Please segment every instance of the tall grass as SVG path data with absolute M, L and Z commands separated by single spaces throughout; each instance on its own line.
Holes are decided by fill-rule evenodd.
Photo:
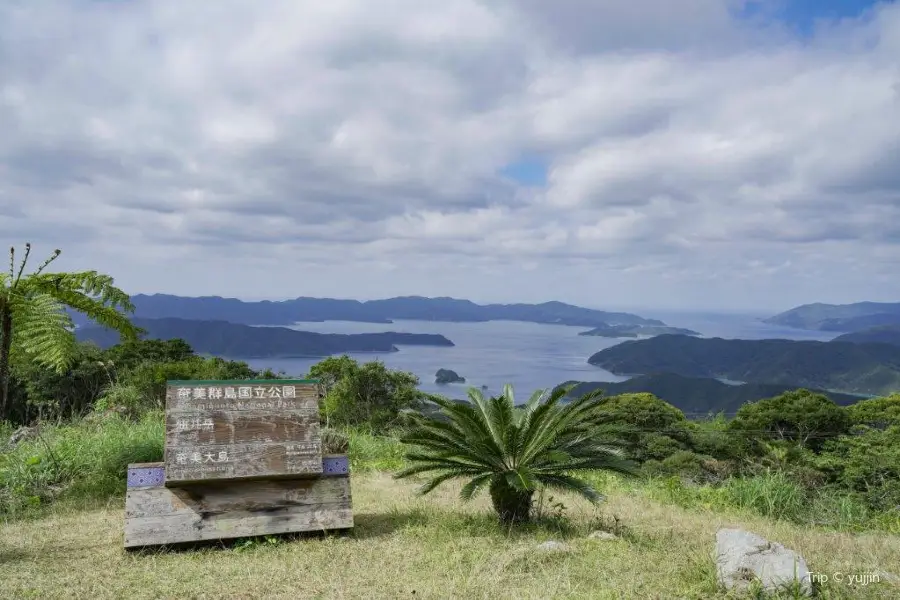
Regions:
M 30 439 L 0 453 L 0 517 L 13 518 L 41 514 L 46 507 L 57 503 L 82 507 L 93 507 L 125 494 L 127 464 L 133 463 L 162 461 L 164 451 L 164 417 L 161 411 L 146 412 L 138 421 L 132 421 L 113 413 L 95 421 L 87 420 L 62 426 L 44 427 L 38 437 Z M 351 429 L 340 432 L 349 438 L 351 468 L 357 472 L 377 470 L 390 471 L 399 469 L 403 462 L 401 445 L 396 439 Z M 0 432 L 8 439 L 11 432 L 0 428 Z
M 160 412 L 147 414 L 137 422 L 128 421 L 114 414 L 95 422 L 86 421 L 63 426 L 43 428 L 38 437 L 20 443 L 12 449 L 0 454 L 0 513 L 9 516 L 22 516 L 56 501 L 96 506 L 97 501 L 124 493 L 126 468 L 129 463 L 159 461 L 163 456 L 164 423 Z
M 342 430 L 350 441 L 349 457 L 351 469 L 355 471 L 395 471 L 400 469 L 404 464 L 402 444 L 395 438 L 388 436 L 380 436 L 364 431 L 352 429 Z
M 753 476 L 731 477 L 718 486 L 689 484 L 676 477 L 650 478 L 630 488 L 631 493 L 649 497 L 661 503 L 677 505 L 686 508 L 708 510 L 718 512 L 745 512 L 761 515 L 771 519 L 801 525 L 849 531 L 879 530 L 900 534 L 900 510 L 878 512 L 869 508 L 863 499 L 847 491 L 828 487 L 811 490 L 806 489 L 778 470 Z
M 45 428 L 40 437 L 23 442 L 0 454 L 0 519 L 42 514 L 47 507 L 58 503 L 83 507 L 94 507 L 120 498 L 125 492 L 125 471 L 129 463 L 161 461 L 163 456 L 164 424 L 162 411 L 154 411 L 133 422 L 114 414 L 103 419 Z M 863 500 L 847 492 L 828 488 L 808 490 L 778 470 L 750 477 L 733 477 L 716 486 L 686 483 L 679 477 L 659 477 L 642 480 L 627 480 L 605 473 L 593 473 L 589 478 L 601 492 L 623 493 L 650 498 L 662 503 L 700 510 L 749 512 L 780 521 L 851 531 L 878 529 L 900 534 L 900 510 L 880 512 L 870 509 Z M 395 472 L 404 466 L 403 447 L 397 438 L 354 429 L 340 431 L 349 439 L 349 454 L 352 471 L 358 473 L 372 471 Z M 0 432 L 7 440 L 9 432 L 0 427 Z
M 720 489 L 726 504 L 743 509 L 747 509 L 772 519 L 801 522 L 805 519 L 810 503 L 805 489 L 788 478 L 783 472 L 775 471 L 749 477 L 729 478 Z

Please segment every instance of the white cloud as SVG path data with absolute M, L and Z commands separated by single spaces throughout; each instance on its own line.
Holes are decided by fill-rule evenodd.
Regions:
M 108 270 L 129 290 L 276 297 L 307 295 L 373 297 L 412 293 L 507 301 L 560 299 L 594 305 L 787 306 L 798 302 L 898 298 L 900 285 L 890 274 L 900 254 L 900 6 L 890 3 L 856 19 L 823 24 L 806 40 L 774 21 L 739 18 L 740 1 L 696 0 L 446 2 L 416 0 L 246 3 L 237 1 L 122 3 L 83 1 L 3 4 L 0 9 L 0 226 L 4 239 L 64 249 L 63 267 Z M 506 165 L 535 155 L 548 163 L 546 187 L 522 187 L 500 173 Z

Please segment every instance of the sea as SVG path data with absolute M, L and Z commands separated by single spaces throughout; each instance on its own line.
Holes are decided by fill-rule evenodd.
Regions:
M 412 372 L 420 379 L 420 390 L 453 398 L 465 398 L 468 388 L 486 386 L 485 394 L 498 394 L 506 383 L 512 384 L 518 402 L 525 401 L 535 390 L 551 388 L 565 381 L 619 382 L 628 379 L 587 363 L 588 358 L 596 352 L 628 340 L 577 335 L 589 328 L 510 321 L 497 321 L 473 323 L 398 320 L 391 324 L 380 324 L 338 321 L 295 324 L 292 328 L 304 331 L 345 334 L 382 332 L 431 333 L 444 335 L 454 343 L 454 347 L 398 346 L 397 352 L 377 353 L 349 353 L 351 357 L 361 362 L 380 360 L 389 368 Z M 765 315 L 696 313 L 640 313 L 643 317 L 660 319 L 670 326 L 690 328 L 707 337 L 731 339 L 779 339 L 828 341 L 839 334 L 831 332 L 808 331 L 770 325 L 762 321 Z M 264 358 L 256 359 L 234 358 L 246 362 L 255 369 L 267 368 L 301 379 L 320 358 Z M 435 373 L 440 368 L 453 370 L 467 381 L 463 384 L 435 384 Z

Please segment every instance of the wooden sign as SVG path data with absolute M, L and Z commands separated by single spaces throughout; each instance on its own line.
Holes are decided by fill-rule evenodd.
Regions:
M 238 480 L 255 478 L 292 477 L 322 474 L 322 452 L 319 428 L 319 388 L 317 380 L 235 380 L 231 381 L 167 381 L 165 465 L 166 486 L 220 480 Z
M 127 490 L 125 504 L 124 545 L 127 549 L 251 536 L 352 528 L 354 524 L 347 456 L 324 456 L 326 471 L 320 476 L 304 479 L 250 480 L 192 485 L 186 488 L 163 486 L 167 473 L 163 463 L 132 464 L 128 466 Z

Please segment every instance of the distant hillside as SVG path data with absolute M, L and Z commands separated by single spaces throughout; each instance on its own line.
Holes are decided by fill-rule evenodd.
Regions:
M 800 306 L 766 319 L 764 322 L 776 325 L 812 330 L 843 332 L 853 332 L 885 325 L 900 325 L 900 303 L 887 303 L 862 302 L 844 305 L 837 305 L 817 303 Z
M 399 333 L 392 332 L 364 334 L 326 334 L 298 331 L 281 327 L 257 327 L 214 320 L 192 320 L 176 318 L 154 319 L 135 318 L 132 323 L 147 331 L 146 339 L 184 339 L 197 353 L 237 358 L 286 357 L 318 357 L 347 352 L 389 352 L 396 351 L 395 345 L 454 346 L 452 342 L 443 335 Z M 119 333 L 100 327 L 89 327 L 75 331 L 79 340 L 92 341 L 102 347 L 109 347 L 119 342 Z
M 817 389 L 840 390 L 846 392 L 878 395 L 900 390 L 900 348 L 884 344 L 859 344 L 844 342 L 769 340 L 709 339 L 678 335 L 664 335 L 642 340 L 628 341 L 595 353 L 587 361 L 617 374 L 630 375 L 670 372 L 689 377 L 713 377 L 753 383 L 770 383 Z
M 603 325 L 605 326 L 596 327 L 588 331 L 580 332 L 579 336 L 595 336 L 613 338 L 635 338 L 641 336 L 651 337 L 656 335 L 677 334 L 696 336 L 702 335 L 700 333 L 689 329 L 675 327 L 651 325 Z
M 642 375 L 619 383 L 595 382 L 567 382 L 561 385 L 576 384 L 568 396 L 574 398 L 596 389 L 602 389 L 607 396 L 629 393 L 648 392 L 675 406 L 690 416 L 699 416 L 722 411 L 731 416 L 745 403 L 776 396 L 799 387 L 792 385 L 750 383 L 739 385 L 729 385 L 712 378 L 702 378 L 686 377 L 672 373 L 661 373 L 650 375 Z M 841 405 L 848 405 L 860 400 L 860 396 L 817 390 Z
M 883 326 L 870 328 L 855 332 L 844 334 L 831 341 L 833 342 L 872 343 L 885 343 L 900 346 L 900 325 L 885 325 Z
M 300 322 L 316 322 L 335 320 L 380 323 L 390 323 L 393 319 L 462 322 L 482 322 L 496 320 L 511 320 L 538 323 L 593 327 L 610 324 L 643 325 L 666 325 L 660 321 L 620 312 L 608 312 L 578 307 L 559 302 L 550 302 L 539 304 L 479 305 L 469 301 L 447 298 L 402 297 L 364 302 L 349 300 L 310 298 L 298 298 L 293 300 L 248 302 L 230 298 L 210 297 L 192 298 L 158 294 L 154 295 L 136 295 L 132 299 L 136 309 L 134 316 L 140 318 L 180 318 L 194 320 L 219 320 L 248 325 L 288 325 Z M 79 316 L 75 315 L 76 323 L 86 324 Z

